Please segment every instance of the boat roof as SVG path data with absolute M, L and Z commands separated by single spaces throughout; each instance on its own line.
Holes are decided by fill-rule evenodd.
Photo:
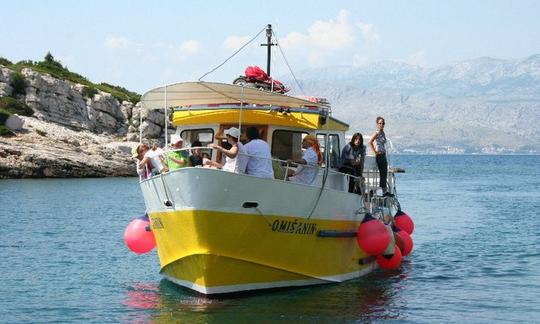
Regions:
M 195 105 L 234 104 L 243 103 L 243 104 L 275 106 L 286 107 L 313 107 L 320 108 L 328 106 L 323 103 L 314 102 L 303 99 L 249 87 L 244 87 L 230 84 L 199 81 L 201 82 L 183 82 L 164 86 L 153 89 L 145 93 L 141 99 L 142 104 L 145 109 L 164 109 L 165 103 L 169 107 L 189 107 Z
M 145 93 L 141 99 L 144 109 L 164 109 L 166 100 L 166 108 L 175 107 L 172 123 L 176 126 L 183 125 L 198 125 L 212 123 L 228 123 L 233 124 L 241 118 L 243 123 L 276 125 L 306 129 L 323 129 L 324 124 L 326 129 L 347 131 L 349 125 L 330 116 L 330 106 L 326 99 L 312 97 L 308 97 L 310 100 L 258 89 L 229 84 L 210 82 L 183 82 L 156 88 Z M 322 122 L 320 116 L 328 116 L 327 124 Z

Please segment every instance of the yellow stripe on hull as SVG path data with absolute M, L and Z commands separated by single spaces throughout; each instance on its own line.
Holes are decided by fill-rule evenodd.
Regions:
M 155 234 L 162 271 L 167 278 L 188 287 L 204 293 L 236 291 L 281 286 L 289 286 L 345 280 L 357 277 L 372 267 L 360 264 L 359 260 L 368 256 L 359 249 L 355 238 L 324 238 L 317 236 L 318 230 L 335 230 L 348 231 L 357 229 L 358 222 L 337 220 L 319 220 L 279 216 L 270 216 L 197 210 L 150 213 L 152 229 Z

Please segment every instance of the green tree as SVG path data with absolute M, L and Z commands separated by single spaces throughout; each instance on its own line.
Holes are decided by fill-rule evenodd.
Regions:
M 44 58 L 44 62 L 50 65 L 57 67 L 61 69 L 65 69 L 64 68 L 60 62 L 54 59 L 53 55 L 49 52 L 48 51 Z
M 13 75 L 13 77 L 10 84 L 13 89 L 12 97 L 13 96 L 14 97 L 17 95 L 22 95 L 26 94 L 26 82 L 24 77 L 21 73 L 17 72 Z
M 3 57 L 0 57 L 0 65 L 9 66 L 13 65 L 13 63 L 7 59 Z

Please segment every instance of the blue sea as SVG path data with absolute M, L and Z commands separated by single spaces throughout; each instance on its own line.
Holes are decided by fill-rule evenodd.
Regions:
M 540 315 L 540 156 L 496 156 L 464 155 L 459 156 L 395 156 L 392 164 L 406 169 L 406 173 L 398 175 L 398 193 L 402 207 L 415 221 L 414 250 L 397 272 L 376 271 L 363 278 L 345 283 L 266 292 L 231 298 L 208 299 L 188 292 L 162 279 L 159 274 L 159 264 L 155 251 L 145 255 L 134 255 L 123 244 L 123 231 L 132 218 L 142 215 L 145 209 L 136 178 L 15 180 L 0 180 L 0 276 L 0 322 L 12 323 L 65 322 L 99 323 L 122 322 L 187 322 L 371 322 L 452 323 L 539 322 Z

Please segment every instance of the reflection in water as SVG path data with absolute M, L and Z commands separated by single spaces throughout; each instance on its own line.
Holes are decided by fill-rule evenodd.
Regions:
M 406 279 L 407 265 L 403 271 L 387 272 L 377 271 L 363 278 L 340 284 L 335 284 L 251 293 L 242 295 L 232 295 L 209 298 L 199 295 L 178 286 L 164 279 L 158 284 L 137 284 L 127 289 L 124 303 L 129 309 L 129 321 L 165 323 L 179 320 L 189 322 L 230 321 L 271 321 L 275 320 L 298 321 L 318 320 L 329 321 L 343 321 L 399 319 L 401 307 L 393 308 L 400 293 L 400 282 Z
M 126 297 L 123 304 L 133 309 L 148 309 L 150 310 L 159 308 L 160 298 L 159 290 L 157 284 L 147 283 L 136 283 L 133 287 L 129 287 L 126 293 Z

